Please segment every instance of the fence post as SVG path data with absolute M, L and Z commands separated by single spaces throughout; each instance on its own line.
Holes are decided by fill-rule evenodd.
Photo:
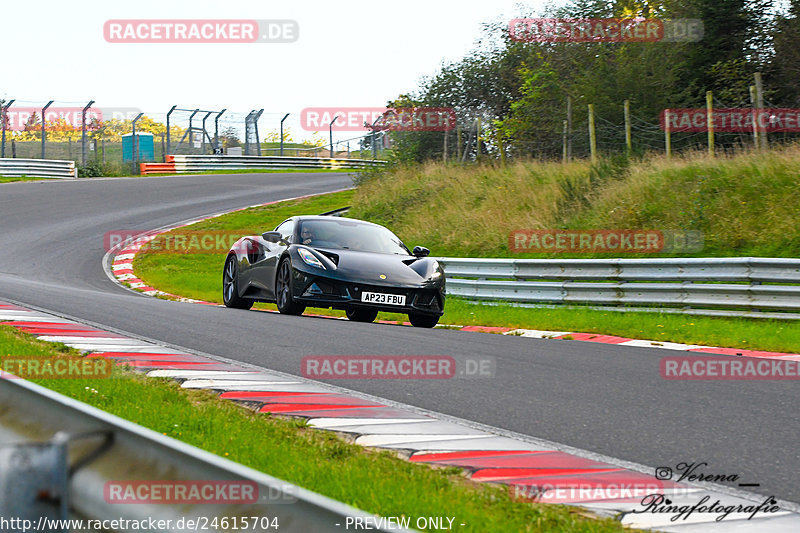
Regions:
M 81 144 L 81 157 L 82 165 L 85 166 L 86 164 L 86 113 L 96 101 L 92 100 L 84 107 L 81 115 L 82 119 Z
M 497 129 L 496 134 L 497 143 L 500 156 L 501 165 L 504 166 L 506 165 L 506 156 L 503 143 L 501 130 Z
M 2 122 L 2 146 L 0 149 L 0 157 L 4 158 L 5 156 L 6 128 L 7 130 L 7 112 L 9 108 L 15 101 L 15 99 L 11 99 L 5 106 L 0 105 L 0 119 Z
M 457 161 L 461 161 L 462 137 L 461 128 L 458 124 L 456 128 L 457 138 Z
M 567 98 L 567 160 L 570 161 L 572 157 L 572 100 L 570 95 Z
M 755 79 L 756 95 L 756 104 L 759 116 L 764 107 L 763 96 L 763 86 L 761 72 L 756 72 L 754 75 Z M 762 150 L 768 150 L 768 138 L 766 129 L 760 129 L 759 134 L 760 146 Z
M 480 137 L 481 129 L 481 121 L 479 116 L 476 120 L 476 162 L 480 161 L 481 150 L 480 146 L 481 140 L 481 135 Z
M 448 153 L 448 131 L 446 128 L 444 132 L 443 149 L 443 162 L 447 163 Z
M 758 110 L 757 105 L 756 86 L 752 84 L 749 88 L 752 110 L 753 108 L 752 118 L 753 116 L 753 136 L 754 146 L 757 151 L 761 149 L 758 122 Z
M 593 164 L 597 162 L 597 155 L 596 138 L 595 123 L 594 104 L 588 104 L 588 121 L 590 144 L 590 159 Z
M 632 139 L 631 130 L 630 107 L 630 101 L 625 99 L 624 104 L 624 109 L 625 131 L 625 136 L 627 155 L 630 156 L 632 152 Z
M 45 159 L 46 132 L 46 122 L 45 115 L 46 111 L 54 101 L 50 100 L 42 109 L 41 120 L 42 121 L 41 128 L 41 133 L 42 137 L 41 142 L 41 159 Z
M 671 135 L 670 114 L 669 109 L 665 109 L 665 145 L 666 155 L 668 159 L 671 158 Z
M 562 163 L 566 163 L 568 160 L 567 134 L 568 128 L 568 120 L 564 120 L 563 123 L 562 146 Z
M 708 152 L 710 157 L 715 157 L 714 136 L 713 111 L 713 96 L 712 91 L 707 91 L 706 94 L 707 128 L 708 132 Z

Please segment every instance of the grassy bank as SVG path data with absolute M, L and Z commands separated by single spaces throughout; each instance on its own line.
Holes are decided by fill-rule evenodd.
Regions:
M 363 181 L 354 200 L 351 216 L 385 224 L 409 242 L 425 243 L 436 255 L 470 257 L 603 257 L 618 254 L 514 254 L 508 247 L 509 232 L 522 229 L 643 229 L 703 231 L 705 246 L 693 256 L 749 256 L 796 257 L 800 251 L 800 179 L 800 147 L 790 147 L 763 153 L 747 153 L 725 158 L 710 159 L 704 154 L 691 154 L 682 157 L 603 161 L 594 166 L 584 161 L 569 163 L 514 162 L 505 167 L 433 163 L 390 170 Z
M 32 380 L 50 389 L 169 436 L 367 511 L 388 516 L 451 516 L 466 524 L 465 531 L 567 531 L 604 533 L 623 530 L 619 523 L 609 520 L 591 520 L 566 507 L 529 504 L 513 501 L 508 492 L 497 487 L 467 481 L 458 469 L 434 469 L 404 461 L 389 452 L 376 452 L 346 442 L 330 433 L 310 430 L 298 421 L 264 416 L 219 399 L 210 391 L 181 389 L 175 381 L 150 378 L 129 371 L 121 371 L 106 379 L 66 379 Z M 66 347 L 38 341 L 7 326 L 0 326 L 0 362 L 12 356 L 78 358 L 77 352 Z

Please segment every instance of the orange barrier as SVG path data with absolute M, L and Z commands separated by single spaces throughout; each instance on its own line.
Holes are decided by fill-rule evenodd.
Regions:
M 155 174 L 164 173 L 175 173 L 176 171 L 175 162 L 169 162 L 167 163 L 140 163 L 140 173 L 143 175 Z M 168 160 L 171 156 L 168 156 Z

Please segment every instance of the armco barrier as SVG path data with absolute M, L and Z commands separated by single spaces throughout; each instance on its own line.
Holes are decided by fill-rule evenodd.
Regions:
M 236 517 L 245 517 L 253 526 L 240 527 L 251 531 L 312 532 L 341 532 L 349 517 L 363 523 L 377 522 L 377 517 L 326 497 L 165 436 L 21 379 L 9 379 L 7 375 L 0 382 L 0 433 L 3 444 L 0 448 L 0 512 L 7 521 L 13 517 L 31 520 L 37 525 L 37 519 L 65 519 L 72 515 L 95 520 L 107 520 L 112 531 L 144 530 L 148 527 L 116 524 L 162 521 L 157 530 L 181 533 L 190 530 L 218 531 L 236 529 Z M 168 505 L 146 500 L 136 503 L 114 501 L 105 490 L 109 482 L 136 486 L 147 483 L 190 484 L 192 479 L 254 487 L 258 500 L 253 502 L 203 503 L 187 498 L 185 502 Z M 52 526 L 33 528 L 42 531 L 67 531 Z M 184 524 L 190 520 L 206 526 L 188 527 Z M 171 497 L 163 489 L 154 499 Z M 275 521 L 279 528 L 262 526 L 265 520 L 268 525 Z
M 168 173 L 179 173 L 224 170 L 273 169 L 360 169 L 377 164 L 385 164 L 385 161 L 377 160 L 353 159 L 339 159 L 308 157 L 266 156 L 215 156 L 193 155 L 167 155 L 167 163 L 141 163 L 141 174 Z
M 11 158 L 2 158 L 0 161 L 0 176 L 5 177 L 36 177 L 49 178 L 72 179 L 77 178 L 77 172 L 75 162 L 70 160 L 22 159 Z
M 656 306 L 655 309 L 674 308 L 689 314 L 710 314 L 732 316 L 758 316 L 778 318 L 800 318 L 800 260 L 787 258 L 670 258 L 648 259 L 496 259 L 437 258 L 445 270 L 448 294 L 474 300 L 495 300 L 527 304 L 554 305 L 587 304 L 629 309 L 633 306 Z

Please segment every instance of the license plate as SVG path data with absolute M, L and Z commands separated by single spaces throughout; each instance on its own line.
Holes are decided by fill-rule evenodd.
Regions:
M 380 304 L 404 306 L 405 304 L 405 295 L 390 294 L 386 293 L 363 292 L 361 296 L 361 301 L 363 302 Z

